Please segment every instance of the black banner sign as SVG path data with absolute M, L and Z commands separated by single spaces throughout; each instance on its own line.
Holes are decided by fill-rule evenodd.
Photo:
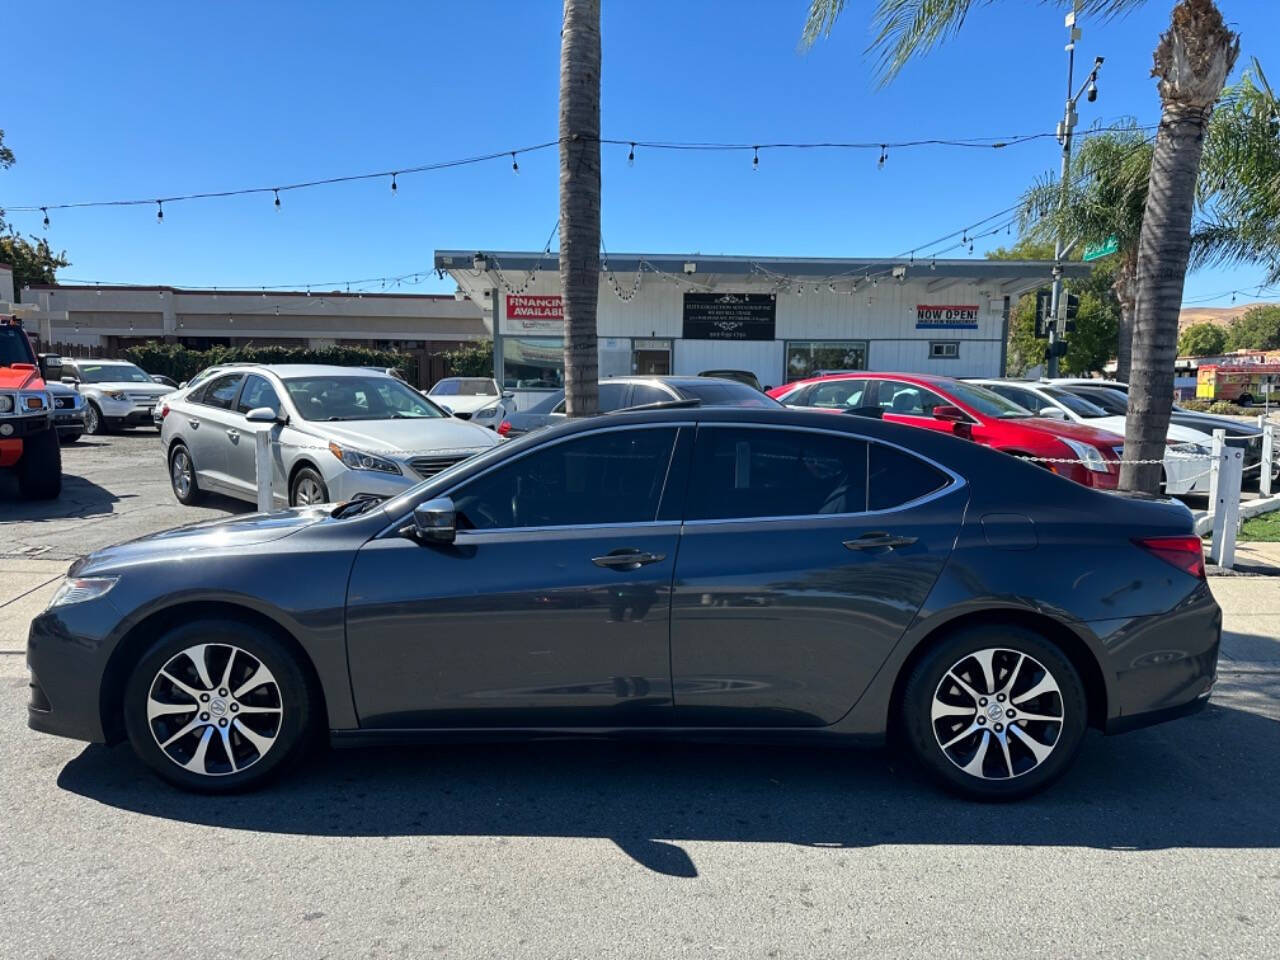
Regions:
M 776 294 L 685 293 L 683 304 L 683 337 L 687 339 L 757 341 L 775 339 L 776 314 Z

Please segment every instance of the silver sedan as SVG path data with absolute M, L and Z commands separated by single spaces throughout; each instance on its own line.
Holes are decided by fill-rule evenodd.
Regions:
M 501 441 L 490 430 L 450 417 L 405 384 L 385 374 L 357 368 L 304 365 L 237 366 L 210 377 L 196 388 L 160 401 L 162 443 L 175 497 L 184 504 L 195 504 L 204 492 L 214 492 L 257 503 L 255 433 L 265 429 L 271 433 L 272 501 L 277 507 L 394 495 Z

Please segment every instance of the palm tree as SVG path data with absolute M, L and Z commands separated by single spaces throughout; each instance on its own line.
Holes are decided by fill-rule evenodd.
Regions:
M 1052 243 L 1060 233 L 1075 241 L 1076 248 L 1103 244 L 1113 235 L 1118 243 L 1118 260 L 1113 287 L 1120 309 L 1117 343 L 1117 379 L 1127 382 L 1129 376 L 1138 253 L 1153 147 L 1135 122 L 1112 125 L 1129 127 L 1086 136 L 1072 160 L 1065 203 L 1057 176 L 1040 179 L 1023 196 L 1020 214 L 1020 231 L 1033 240 Z
M 1213 0 L 1180 0 L 1173 9 L 1170 28 L 1161 37 L 1155 51 L 1152 75 L 1156 77 L 1163 110 L 1154 146 L 1150 180 L 1138 248 L 1129 411 L 1126 422 L 1125 461 L 1123 467 L 1119 483 L 1123 489 L 1157 492 L 1171 404 L 1178 317 L 1188 259 L 1197 174 L 1210 114 L 1239 52 L 1239 38 L 1227 28 Z M 872 21 L 879 29 L 871 49 L 878 54 L 881 79 L 887 82 L 913 57 L 954 36 L 978 0 L 878 0 Z M 809 44 L 830 31 L 846 5 L 844 0 L 812 0 L 802 40 Z M 1118 13 L 1137 7 L 1146 0 L 1073 0 L 1062 3 L 1084 12 Z
M 559 135 L 560 179 L 559 262 L 564 320 L 566 412 L 570 418 L 598 413 L 597 307 L 598 303 L 601 190 L 600 133 L 600 88 L 601 66 L 600 0 L 564 0 L 561 53 Z

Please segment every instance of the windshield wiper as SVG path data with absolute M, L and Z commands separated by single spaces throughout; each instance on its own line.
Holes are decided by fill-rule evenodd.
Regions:
M 344 502 L 337 505 L 330 513 L 331 517 L 338 519 L 357 515 L 382 502 L 382 497 L 367 496 Z

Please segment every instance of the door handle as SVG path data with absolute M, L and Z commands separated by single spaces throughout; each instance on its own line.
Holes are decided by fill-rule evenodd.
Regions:
M 663 561 L 666 555 L 644 552 L 630 548 L 625 548 L 613 551 L 608 554 L 592 558 L 592 562 L 598 566 L 611 569 L 624 570 L 634 570 L 646 565 Z
M 891 549 L 902 546 L 908 546 L 917 542 L 917 537 L 896 535 L 884 532 L 871 532 L 853 539 L 843 541 L 843 545 L 849 550 Z
M 229 439 L 234 443 L 238 442 L 240 435 L 239 431 L 234 429 L 227 429 L 226 433 Z

